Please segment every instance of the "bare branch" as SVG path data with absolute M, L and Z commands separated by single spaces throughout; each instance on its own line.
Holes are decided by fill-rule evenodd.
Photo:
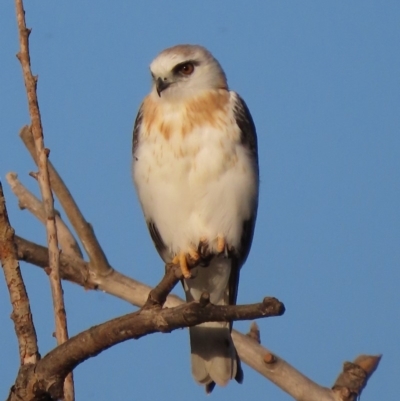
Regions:
M 342 399 L 330 389 L 322 387 L 313 382 L 271 351 L 260 345 L 254 339 L 233 330 L 232 335 L 235 346 L 242 361 L 299 401 L 341 401 Z M 81 260 L 74 263 L 71 258 L 61 255 L 61 273 L 62 277 L 90 289 L 100 289 L 138 306 L 144 305 L 149 298 L 151 288 L 114 270 L 112 275 L 108 276 L 106 280 L 99 282 L 90 275 L 87 263 Z M 18 257 L 28 262 L 42 267 L 46 267 L 47 257 L 46 249 L 16 236 L 16 241 L 18 252 Z M 169 308 L 182 304 L 184 301 L 174 295 L 169 295 L 166 304 Z M 176 280 L 171 271 L 171 275 L 168 280 Z M 159 299 L 158 295 L 153 294 L 152 298 Z M 315 396 L 311 395 L 311 390 Z
M 252 339 L 236 331 L 231 333 L 238 353 L 243 362 L 250 366 L 290 395 L 297 401 L 338 401 L 330 389 L 322 387 L 309 379 L 285 361 Z
M 244 320 L 265 317 L 278 316 L 282 314 L 284 310 L 283 304 L 274 298 L 265 298 L 262 303 L 238 306 L 216 306 L 209 303 L 194 302 L 178 306 L 174 308 L 149 308 L 114 319 L 83 332 L 72 338 L 64 344 L 56 348 L 43 358 L 36 368 L 36 372 L 46 377 L 62 376 L 85 360 L 114 345 L 130 339 L 138 339 L 145 335 L 157 332 L 170 332 L 179 328 L 196 325 L 208 321 L 221 321 Z
M 91 336 L 97 340 L 91 341 L 92 353 L 97 353 L 115 344 L 131 339 L 137 339 L 145 335 L 155 332 L 159 332 L 168 333 L 178 328 L 189 327 L 205 322 L 220 321 L 228 321 L 245 320 L 257 318 L 279 316 L 283 314 L 284 310 L 284 305 L 274 298 L 265 298 L 262 303 L 247 305 L 231 306 L 217 306 L 207 302 L 193 302 L 180 305 L 174 308 L 154 309 L 143 309 L 139 311 L 110 321 L 90 329 L 74 337 L 74 341 L 78 344 L 81 338 L 87 337 L 85 345 Z M 55 353 L 50 357 L 56 360 L 62 355 L 62 349 L 51 351 Z M 71 359 L 70 366 L 75 364 L 78 356 L 76 355 Z M 53 369 L 57 372 L 60 367 L 54 365 Z M 46 356 L 43 360 L 43 366 L 47 363 Z M 69 348 L 67 343 L 64 350 Z
M 123 316 L 91 328 L 75 336 L 49 353 L 33 368 L 29 372 L 24 371 L 19 374 L 16 382 L 13 387 L 11 400 L 37 399 L 47 393 L 55 400 L 62 395 L 62 388 L 60 384 L 67 373 L 87 359 L 95 356 L 114 345 L 130 339 L 138 339 L 145 335 L 157 332 L 170 332 L 179 328 L 196 325 L 208 321 L 225 321 L 249 319 L 260 317 L 277 316 L 284 312 L 283 305 L 274 298 L 265 298 L 263 302 L 258 304 L 238 306 L 217 306 L 203 302 L 194 302 L 173 308 L 150 308 Z M 30 399 L 26 396 L 28 387 Z
M 182 270 L 178 265 L 170 264 L 166 264 L 166 271 L 164 276 L 160 283 L 156 287 L 150 291 L 148 298 L 142 309 L 145 309 L 153 307 L 162 307 L 166 301 L 169 294 L 173 289 L 179 280 L 183 279 Z
M 9 222 L 5 202 L 2 186 L 0 181 L 0 256 L 13 310 L 11 317 L 13 321 L 19 345 L 20 361 L 21 365 L 30 364 L 35 364 L 40 358 L 38 349 L 36 332 L 32 318 L 30 306 L 24 283 L 22 278 L 18 261 L 16 248 L 14 242 L 14 231 Z
M 365 387 L 369 378 L 378 366 L 381 359 L 381 355 L 375 356 L 361 355 L 352 362 L 344 362 L 343 370 L 337 379 L 333 387 L 333 392 L 339 397 L 340 401 L 356 401 L 360 396 L 362 391 Z
M 17 56 L 21 64 L 27 96 L 29 112 L 31 120 L 31 127 L 35 146 L 39 169 L 38 180 L 44 207 L 46 219 L 46 228 L 49 256 L 50 272 L 49 276 L 52 295 L 55 320 L 55 331 L 58 344 L 65 342 L 68 338 L 67 325 L 63 294 L 59 272 L 59 254 L 55 216 L 53 195 L 51 190 L 49 174 L 47 162 L 48 160 L 49 150 L 45 148 L 41 119 L 36 89 L 37 87 L 37 77 L 33 77 L 30 64 L 29 41 L 30 30 L 27 29 L 25 19 L 25 13 L 22 0 L 15 0 L 17 21 L 18 25 L 20 50 Z M 74 390 L 71 375 L 66 380 L 64 387 L 65 389 L 65 394 L 64 398 L 69 401 L 74 399 Z
M 249 332 L 246 335 L 250 338 L 257 342 L 259 344 L 261 344 L 260 333 L 260 331 L 257 323 L 252 321 Z
M 51 185 L 53 190 L 64 210 L 71 224 L 79 237 L 92 265 L 92 271 L 101 276 L 106 276 L 112 273 L 111 268 L 103 251 L 94 233 L 92 226 L 85 219 L 74 199 L 58 173 L 49 160 L 48 165 Z M 32 133 L 28 126 L 24 126 L 20 132 L 20 137 L 27 148 L 36 164 L 38 164 L 34 144 Z
M 97 289 L 117 297 L 137 306 L 143 306 L 147 299 L 152 288 L 118 272 L 113 269 L 111 274 L 106 277 L 91 274 L 88 263 L 80 259 L 61 254 L 60 257 L 60 274 L 62 278 L 70 281 L 82 286 L 87 289 Z M 44 270 L 48 265 L 48 259 L 47 248 L 26 240 L 20 237 L 16 236 L 15 241 L 17 246 L 18 256 L 19 259 L 43 268 Z M 172 307 L 181 304 L 183 301 L 176 296 L 170 295 L 167 300 L 166 307 Z
M 46 223 L 46 218 L 43 203 L 20 182 L 16 173 L 11 172 L 6 175 L 6 178 L 14 194 L 18 199 L 20 209 L 27 209 L 45 225 Z M 78 244 L 68 227 L 62 219 L 59 212 L 55 209 L 55 216 L 58 241 L 63 252 L 64 253 L 75 257 L 84 258 Z

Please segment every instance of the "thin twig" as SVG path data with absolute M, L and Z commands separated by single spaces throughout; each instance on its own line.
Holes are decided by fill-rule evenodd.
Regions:
M 166 301 L 168 296 L 180 279 L 181 280 L 183 278 L 182 271 L 178 265 L 171 264 L 167 264 L 165 274 L 163 278 L 159 284 L 154 288 L 150 292 L 147 300 L 145 304 L 141 309 L 146 309 L 154 307 L 162 307 Z
M 22 0 L 15 0 L 19 35 L 20 50 L 17 56 L 21 64 L 27 95 L 29 112 L 31 120 L 31 127 L 35 145 L 39 171 L 38 180 L 44 206 L 46 218 L 46 229 L 49 254 L 49 260 L 50 272 L 49 276 L 52 295 L 55 320 L 55 332 L 58 345 L 64 343 L 68 338 L 67 325 L 63 294 L 59 272 L 59 254 L 54 206 L 54 201 L 51 189 L 48 168 L 47 164 L 48 160 L 49 150 L 45 148 L 41 119 L 36 89 L 37 87 L 37 77 L 33 77 L 30 64 L 29 43 L 29 38 L 30 30 L 27 29 L 25 19 L 25 13 Z M 64 391 L 64 399 L 68 401 L 74 400 L 74 389 L 71 375 L 65 380 Z
M 6 174 L 6 178 L 14 195 L 18 198 L 19 208 L 28 210 L 45 225 L 46 223 L 46 217 L 43 203 L 20 182 L 16 173 L 11 172 Z M 55 209 L 55 215 L 57 234 L 58 240 L 63 253 L 83 259 L 83 255 L 75 238 L 67 226 L 62 219 L 59 212 Z
M 235 346 L 239 355 L 243 362 L 250 366 L 279 387 L 284 391 L 292 396 L 296 401 L 340 401 L 334 397 L 331 389 L 326 388 L 319 385 L 308 378 L 284 360 L 252 339 L 236 331 L 232 331 L 232 336 Z M 272 359 L 274 363 L 268 363 Z M 267 360 L 263 359 L 267 355 Z
M 247 336 L 255 341 L 259 344 L 261 344 L 260 333 L 259 327 L 257 323 L 255 321 L 251 323 L 251 324 L 249 332 L 246 334 Z
M 148 298 L 151 287 L 141 283 L 138 281 L 124 275 L 113 269 L 112 274 L 106 277 L 91 274 L 89 263 L 81 259 L 75 258 L 61 254 L 60 257 L 60 274 L 63 279 L 73 282 L 87 289 L 93 289 L 102 291 L 115 296 L 137 306 L 143 306 Z M 15 240 L 17 246 L 18 256 L 19 260 L 23 260 L 29 263 L 40 267 L 44 269 L 48 266 L 48 253 L 47 248 L 17 236 Z M 167 300 L 166 307 L 172 307 L 181 304 L 183 301 L 176 296 L 170 295 Z
M 97 239 L 91 224 L 86 221 L 74 199 L 60 176 L 50 161 L 48 163 L 51 186 L 53 190 L 64 210 L 70 222 L 77 234 L 89 258 L 91 264 L 92 272 L 100 276 L 106 276 L 112 273 L 112 269 L 107 260 L 106 256 Z M 38 164 L 38 160 L 36 156 L 32 132 L 26 125 L 21 130 L 19 134 L 24 144 L 27 148 L 36 164 Z
M 32 318 L 29 300 L 22 277 L 17 257 L 17 253 L 14 241 L 14 231 L 9 222 L 5 202 L 1 181 L 0 184 L 0 256 L 13 310 L 11 317 L 13 321 L 19 345 L 20 360 L 21 366 L 30 363 L 35 364 L 40 358 L 38 349 L 36 332 Z

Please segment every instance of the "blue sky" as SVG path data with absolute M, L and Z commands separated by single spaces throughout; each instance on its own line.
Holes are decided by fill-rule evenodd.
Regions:
M 250 256 L 242 271 L 238 299 L 239 303 L 258 302 L 265 295 L 277 296 L 288 309 L 283 317 L 259 321 L 262 343 L 321 385 L 332 385 L 344 362 L 362 353 L 383 353 L 383 359 L 362 397 L 363 401 L 397 399 L 398 363 L 400 356 L 400 209 L 400 5 L 399 1 L 339 0 L 333 2 L 253 0 L 247 3 L 236 0 L 190 2 L 180 1 L 81 1 L 58 2 L 43 0 L 26 4 L 28 26 L 32 27 L 31 52 L 34 73 L 39 75 L 38 91 L 47 147 L 51 148 L 51 159 L 61 173 L 102 244 L 111 263 L 122 272 L 151 285 L 158 282 L 164 269 L 146 230 L 131 180 L 131 133 L 137 109 L 150 87 L 148 64 L 163 48 L 180 43 L 197 43 L 208 47 L 224 67 L 231 88 L 241 94 L 250 108 L 258 130 L 261 179 L 261 191 L 257 227 Z M 169 334 L 158 334 L 114 347 L 79 367 L 75 372 L 77 399 L 179 399 L 204 400 L 204 390 L 193 382 L 190 374 L 188 334 L 185 329 Z M 4 181 L 6 172 L 15 171 L 26 185 L 38 194 L 35 182 L 27 174 L 35 168 L 18 137 L 18 130 L 29 121 L 21 70 L 15 55 L 18 45 L 13 1 L 0 3 L 0 118 L 1 124 L 0 175 L 5 191 L 10 218 L 19 235 L 44 244 L 44 228 L 25 211 L 18 211 L 17 202 Z M 65 295 L 71 335 L 133 309 L 130 305 L 105 294 L 90 292 L 66 282 Z M 47 277 L 36 267 L 22 265 L 31 301 L 42 355 L 54 347 L 52 312 Z M 5 284 L 0 280 L 0 313 L 2 325 L 0 363 L 0 396 L 5 398 L 17 372 L 19 358 Z M 262 394 L 269 399 L 283 401 L 291 398 L 245 366 L 245 383 L 214 390 L 212 400 L 242 400 Z M 234 326 L 247 333 L 250 323 L 242 321 Z

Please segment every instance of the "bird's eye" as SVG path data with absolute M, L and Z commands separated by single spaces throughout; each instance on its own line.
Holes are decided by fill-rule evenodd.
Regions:
M 179 68 L 179 72 L 187 76 L 192 74 L 194 70 L 194 65 L 192 63 L 188 62 L 189 63 L 182 64 Z

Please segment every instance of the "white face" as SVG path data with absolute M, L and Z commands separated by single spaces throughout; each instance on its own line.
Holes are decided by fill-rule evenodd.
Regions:
M 203 47 L 195 45 L 179 45 L 167 49 L 160 53 L 150 65 L 153 81 L 153 91 L 160 99 L 175 100 L 179 100 L 198 95 L 201 91 L 212 89 L 227 89 L 227 83 L 225 75 L 217 60 Z

